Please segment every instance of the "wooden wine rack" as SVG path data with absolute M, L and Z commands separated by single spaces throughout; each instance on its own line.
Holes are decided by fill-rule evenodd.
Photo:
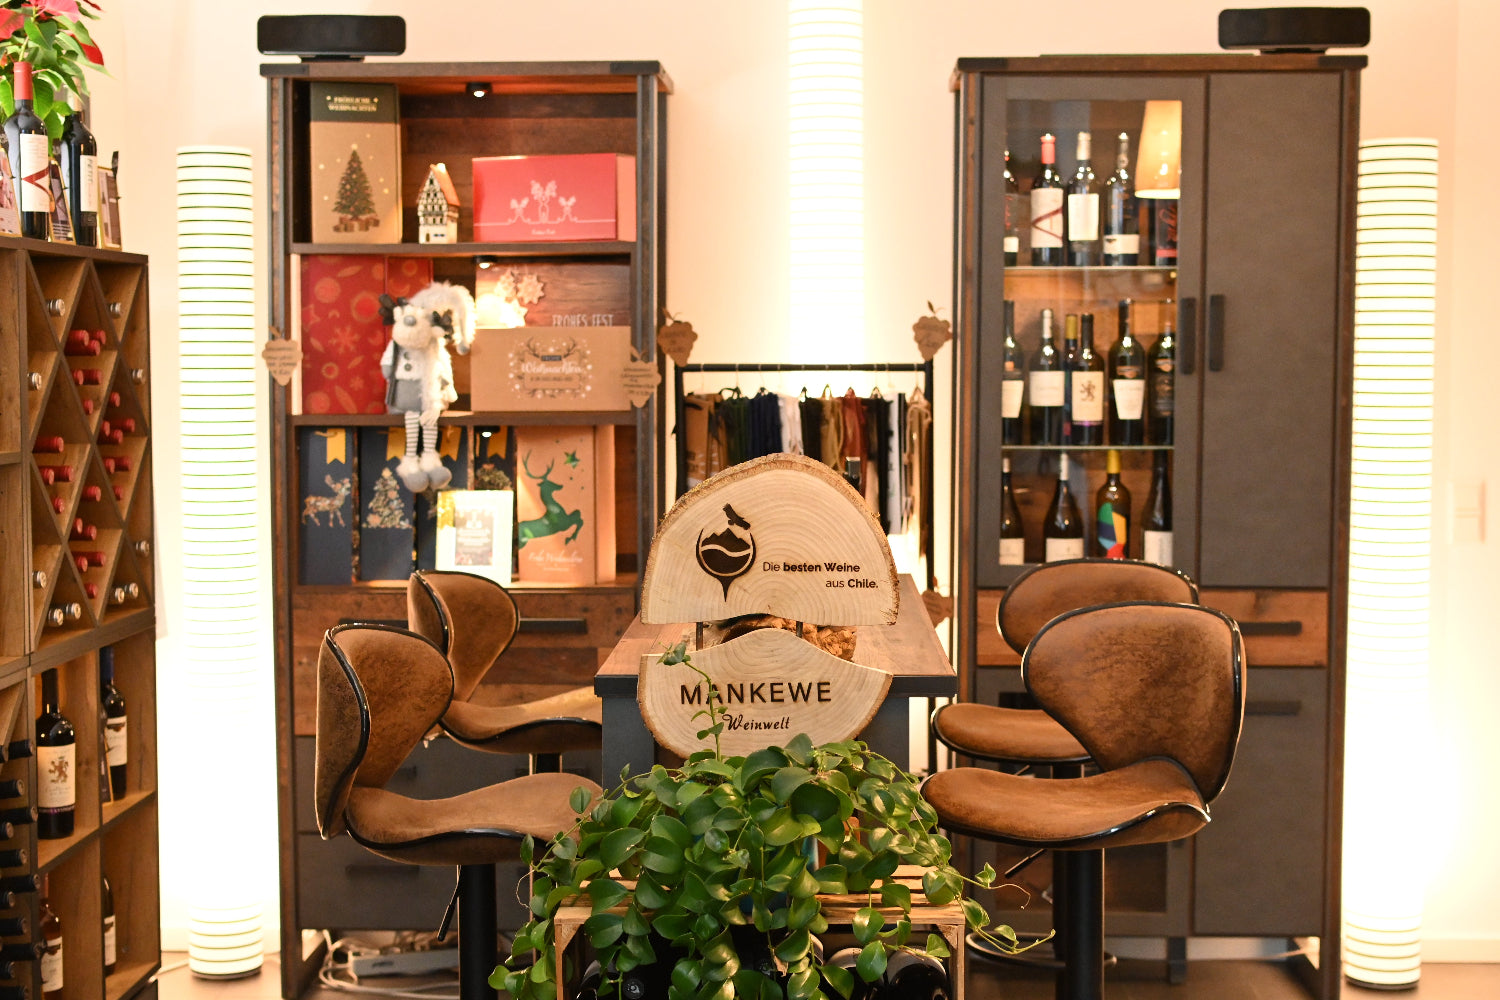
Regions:
M 68 838 L 40 840 L 33 822 L 13 822 L 0 851 L 24 851 L 24 865 L 5 867 L 0 877 L 49 875 L 49 903 L 63 925 L 65 991 L 69 1000 L 115 1000 L 156 994 L 150 978 L 161 964 L 155 718 L 154 546 L 151 477 L 149 329 L 145 256 L 0 236 L 0 744 L 0 781 L 24 781 L 24 796 L 0 801 L 7 814 L 34 804 L 37 779 L 34 750 L 40 674 L 56 669 L 62 714 L 76 727 L 75 830 Z M 101 779 L 103 749 L 99 696 L 99 648 L 109 645 L 115 650 L 115 683 L 128 703 L 127 793 L 114 801 Z M 104 969 L 102 876 L 110 879 L 116 917 L 117 965 L 107 976 Z M 15 890 L 5 915 L 24 916 L 31 941 L 38 940 L 38 893 Z M 24 986 L 33 998 L 42 995 L 38 962 L 20 960 L 0 986 Z M 66 610 L 59 625 L 52 620 L 57 608 Z

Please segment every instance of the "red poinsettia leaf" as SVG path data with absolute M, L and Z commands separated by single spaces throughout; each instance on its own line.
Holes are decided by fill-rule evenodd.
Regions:
M 49 14 L 55 16 L 65 16 L 76 20 L 81 16 L 79 11 L 78 0 L 32 0 L 32 5 L 38 15 Z
M 0 38 L 6 38 L 22 28 L 24 23 L 24 15 L 18 11 L 11 9 L 0 10 Z
M 104 67 L 104 61 L 101 50 L 95 45 L 89 42 L 78 41 L 80 48 L 89 62 L 100 67 Z

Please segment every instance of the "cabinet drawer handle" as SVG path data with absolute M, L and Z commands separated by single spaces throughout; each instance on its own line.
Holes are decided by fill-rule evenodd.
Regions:
M 1224 366 L 1224 348 L 1225 298 L 1222 294 L 1210 295 L 1207 320 L 1208 340 L 1208 366 L 1210 371 L 1217 372 L 1222 371 Z
M 345 874 L 351 876 L 390 876 L 407 878 L 420 876 L 422 866 L 399 864 L 358 863 L 349 863 L 344 866 Z
M 1238 623 L 1242 636 L 1291 636 L 1300 635 L 1303 630 L 1303 623 L 1299 620 L 1289 620 L 1285 621 L 1258 621 L 1246 622 L 1242 621 Z
M 587 620 L 580 618 L 531 618 L 523 617 L 519 619 L 518 632 L 537 634 L 587 634 L 589 630 Z
M 1181 341 L 1181 349 L 1178 360 L 1178 370 L 1184 375 L 1190 376 L 1195 374 L 1196 366 L 1197 302 L 1192 296 L 1180 300 L 1178 307 L 1178 328 Z
M 1299 700 L 1262 700 L 1246 702 L 1245 715 L 1262 716 L 1295 716 L 1300 715 L 1303 703 Z

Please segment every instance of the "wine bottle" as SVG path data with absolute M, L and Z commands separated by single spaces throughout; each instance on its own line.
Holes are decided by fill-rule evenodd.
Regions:
M 1062 350 L 1063 386 L 1064 397 L 1062 422 L 1064 443 L 1073 443 L 1072 417 L 1071 413 L 1072 393 L 1072 372 L 1077 358 L 1079 343 L 1079 327 L 1077 314 L 1071 313 L 1066 315 L 1064 323 L 1064 337 Z
M 1110 392 L 1112 397 L 1110 443 L 1117 445 L 1141 445 L 1144 441 L 1144 401 L 1146 385 L 1145 376 L 1145 351 L 1133 336 L 1130 322 L 1131 300 L 1125 298 L 1119 302 L 1119 336 L 1109 355 Z
M 1179 201 L 1175 198 L 1150 199 L 1153 265 L 1161 267 L 1175 267 L 1178 261 L 1177 230 Z
M 37 803 L 39 810 L 37 833 L 40 839 L 55 839 L 68 837 L 74 832 L 76 791 L 75 786 L 76 745 L 74 727 L 59 711 L 57 669 L 49 669 L 42 674 L 43 710 L 36 723 L 37 749 Z
M 18 914 L 4 917 L 0 917 L 0 937 L 17 937 L 28 936 L 30 932 L 30 923 L 25 914 Z
M 1085 554 L 1083 525 L 1068 483 L 1069 463 L 1067 454 L 1061 454 L 1059 458 L 1058 480 L 1048 512 L 1044 529 L 1044 561 L 1049 562 L 1071 559 L 1083 558 Z
M 23 805 L 0 809 L 0 822 L 23 826 L 35 822 L 38 817 L 38 808 L 33 805 Z
M 1065 186 L 1060 174 L 1055 169 L 1055 138 L 1050 132 L 1041 138 L 1041 169 L 1030 190 L 1030 209 L 1031 263 L 1035 266 L 1058 266 L 1066 263 L 1066 250 L 1064 242 L 1064 210 Z
M 1025 532 L 1018 505 L 1013 492 L 1010 459 L 1006 456 L 1002 461 L 1002 477 L 999 546 L 999 565 L 1021 565 L 1025 563 Z
M 13 777 L 15 778 L 0 779 L 0 800 L 6 800 L 25 797 L 26 791 L 26 782 L 24 777 Z
M 111 795 L 114 800 L 120 800 L 125 796 L 127 788 L 127 710 L 126 701 L 114 684 L 114 651 L 112 646 L 102 646 L 99 652 L 100 704 L 104 722 L 105 755 L 109 770 Z
M 49 235 L 49 217 L 51 206 L 51 193 L 49 184 L 50 148 L 46 126 L 33 110 L 34 95 L 31 62 L 19 61 L 14 64 L 12 78 L 14 110 L 3 126 L 13 182 L 16 186 L 21 236 L 46 240 Z
M 1104 443 L 1105 387 L 1105 363 L 1094 350 L 1094 315 L 1086 312 L 1079 319 L 1079 345 L 1069 370 L 1068 386 L 1069 390 L 1068 408 L 1071 425 L 1071 443 L 1082 445 L 1099 445 Z
M 61 1000 L 64 988 L 63 927 L 49 903 L 50 876 L 44 874 L 38 910 L 38 926 L 41 933 L 41 941 L 45 949 L 39 961 L 42 994 L 43 1000 Z
M 1099 187 L 1091 161 L 1091 133 L 1082 131 L 1077 134 L 1076 158 L 1078 166 L 1067 188 L 1067 234 L 1069 263 L 1075 266 L 1093 266 L 1099 264 L 1101 256 Z
M 1045 307 L 1041 313 L 1041 344 L 1033 356 L 1029 367 L 1028 382 L 1031 421 L 1031 443 L 1035 445 L 1055 445 L 1063 443 L 1064 372 L 1061 358 L 1055 345 L 1053 327 L 1053 310 Z
M 7 848 L 0 851 L 0 869 L 19 868 L 25 868 L 29 862 L 29 855 L 26 848 Z
M 1007 445 L 1018 445 L 1022 443 L 1022 431 L 1021 414 L 1026 378 L 1026 357 L 1016 342 L 1014 325 L 1015 303 L 1011 300 L 1004 300 L 1004 341 L 1002 355 L 1001 410 L 1002 422 L 1002 442 Z
M 1150 444 L 1172 445 L 1174 437 L 1175 391 L 1174 387 L 1175 367 L 1175 339 L 1172 321 L 1169 317 L 1164 322 L 1163 330 L 1149 351 L 1147 361 L 1149 403 L 1147 437 Z
M 33 445 L 33 454 L 64 454 L 66 445 L 65 439 L 59 435 L 39 435 Z
M 1097 492 L 1095 506 L 1096 511 L 1095 556 L 1113 559 L 1128 559 L 1131 525 L 1131 494 L 1121 481 L 1120 474 L 1121 466 L 1119 453 L 1111 448 L 1106 454 L 1106 480 Z
M 1005 186 L 1004 207 L 1004 237 L 1003 250 L 1005 267 L 1014 267 L 1019 263 L 1020 237 L 1023 215 L 1026 209 L 1017 181 L 1010 169 L 1009 160 L 1009 150 L 1005 150 L 1004 182 Z
M 44 947 L 41 942 L 17 942 L 0 945 L 0 963 L 7 965 L 16 962 L 27 962 L 36 961 L 42 954 Z
M 1156 451 L 1153 456 L 1152 484 L 1144 507 L 1142 519 L 1143 557 L 1145 561 L 1165 566 L 1173 566 L 1172 502 L 1169 469 L 1169 453 L 1165 451 Z
M 83 108 L 81 96 L 70 91 L 68 95 L 68 104 L 71 110 L 65 121 L 59 144 L 60 167 L 68 197 L 75 242 L 79 245 L 98 246 L 98 211 L 97 142 L 83 122 Z
M 117 936 L 116 917 L 110 883 L 107 877 L 101 876 L 102 888 L 102 935 L 104 968 L 106 975 L 113 973 L 117 966 Z
M 0 891 L 25 894 L 34 893 L 40 890 L 44 884 L 44 876 L 34 873 L 22 873 L 24 874 L 0 877 Z M 6 829 L 13 829 L 6 823 Z
M 1127 133 L 1121 132 L 1118 137 L 1118 146 L 1115 169 L 1104 185 L 1102 216 L 1102 263 L 1108 266 L 1136 266 L 1139 261 L 1139 217 L 1137 203 L 1132 193 L 1132 184 L 1129 172 L 1129 139 Z

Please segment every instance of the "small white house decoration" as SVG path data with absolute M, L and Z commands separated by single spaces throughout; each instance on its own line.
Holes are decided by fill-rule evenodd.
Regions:
M 456 243 L 459 212 L 459 199 L 444 162 L 430 165 L 428 174 L 418 197 L 417 208 L 419 223 L 419 242 L 424 244 L 435 243 Z

